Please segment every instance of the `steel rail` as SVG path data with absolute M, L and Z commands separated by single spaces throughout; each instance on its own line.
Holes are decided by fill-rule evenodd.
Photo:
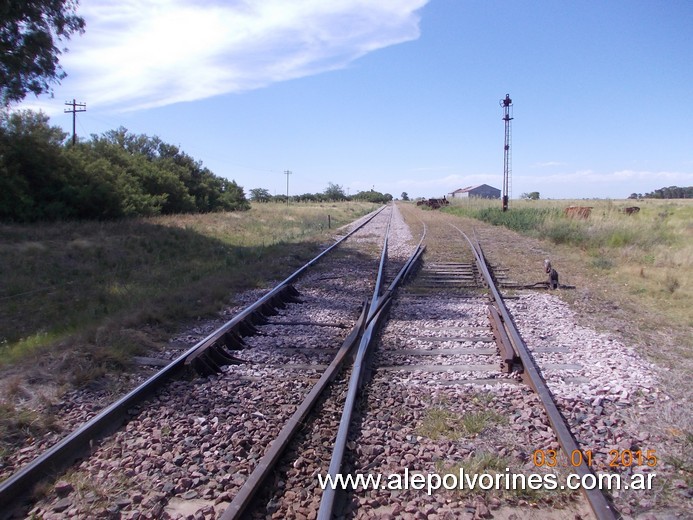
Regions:
M 385 265 L 387 261 L 387 255 L 392 218 L 394 214 L 394 209 L 390 215 L 390 216 L 385 233 L 384 243 L 382 249 L 376 280 L 370 307 L 374 308 L 377 304 L 380 297 L 383 278 L 385 275 Z M 368 318 L 371 318 L 370 313 Z
M 220 520 L 229 520 L 239 518 L 243 515 L 255 496 L 260 487 L 273 471 L 276 464 L 291 440 L 303 424 L 304 419 L 313 408 L 323 392 L 341 369 L 343 364 L 353 349 L 364 330 L 369 305 L 365 302 L 359 319 L 343 343 L 335 357 L 317 382 L 274 440 L 255 468 L 222 515 Z
M 524 370 L 525 378 L 540 399 L 559 443 L 565 454 L 570 454 L 577 452 L 583 453 L 558 408 L 554 398 L 547 385 L 526 344 L 522 338 L 502 297 L 495 284 L 478 241 L 474 244 L 465 233 L 456 226 L 450 225 L 458 230 L 470 244 L 480 271 L 481 271 L 505 324 L 506 329 L 522 363 Z M 613 506 L 599 489 L 587 489 L 583 487 L 581 489 L 593 512 L 598 520 L 614 520 L 620 517 Z M 584 461 L 586 457 L 581 457 L 581 464 L 574 468 L 582 479 L 587 475 L 596 476 Z
M 366 364 L 365 361 L 369 352 L 373 337 L 399 285 L 409 274 L 424 251 L 423 241 L 425 237 L 426 229 L 424 225 L 423 234 L 414 252 L 400 270 L 384 294 L 376 299 L 378 286 L 374 295 L 374 301 L 369 312 L 368 324 L 361 339 L 352 370 L 342 415 L 334 445 L 327 476 L 335 483 L 336 475 L 340 472 L 346 447 L 353 412 L 359 392 L 363 383 L 363 377 Z M 319 520 L 331 520 L 337 493 L 337 488 L 328 486 L 323 490 L 317 518 Z M 386 257 L 387 239 L 382 256 Z
M 378 320 L 374 320 L 375 316 L 380 314 L 378 304 L 381 299 L 381 288 L 384 275 L 389 239 L 391 218 L 386 231 L 375 285 L 367 318 L 368 323 L 360 340 L 359 347 L 353 365 L 345 401 L 336 439 L 333 448 L 328 474 L 333 477 L 339 472 L 346 447 L 346 440 L 358 389 L 361 383 L 362 367 L 366 352 Z M 318 520 L 325 518 L 331 518 L 335 494 L 334 490 L 324 489 L 318 513 Z
M 387 255 L 387 249 L 393 212 L 391 213 L 385 233 L 383 249 L 379 264 L 371 304 L 365 303 L 363 309 L 361 317 L 331 363 L 294 413 L 284 426 L 231 502 L 222 515 L 220 520 L 233 520 L 242 518 L 260 488 L 273 471 L 281 456 L 303 423 L 306 416 L 313 408 L 322 394 L 341 369 L 346 359 L 352 352 L 353 348 L 368 330 L 367 324 L 371 314 L 371 307 L 378 302 L 381 289 Z
M 200 356 L 203 351 L 211 347 L 228 333 L 261 309 L 265 305 L 269 304 L 283 292 L 306 271 L 340 244 L 368 223 L 383 210 L 387 206 L 383 206 L 373 213 L 363 222 L 346 235 L 338 240 L 292 274 L 276 286 L 268 293 L 251 305 L 242 311 L 233 319 L 222 326 L 184 354 L 187 365 L 194 359 Z
M 494 333 L 501 357 L 501 371 L 508 373 L 512 372 L 515 364 L 515 360 L 517 356 L 514 346 L 509 338 L 502 318 L 494 305 L 488 304 L 488 312 L 492 329 Z
M 239 313 L 232 319 L 203 339 L 143 383 L 109 406 L 9 477 L 0 484 L 0 518 L 9 517 L 15 509 L 21 505 L 33 486 L 42 480 L 61 472 L 87 453 L 93 441 L 104 437 L 116 431 L 127 419 L 129 410 L 149 397 L 173 377 L 182 372 L 190 361 L 198 358 L 204 350 L 219 346 L 219 342 L 226 343 L 230 335 L 264 307 L 271 305 L 292 290 L 291 283 L 322 258 L 368 223 L 388 206 L 383 206 L 365 217 L 363 222 L 323 251 L 276 286 L 272 290 Z
M 423 229 L 421 238 L 412 254 L 405 263 L 381 297 L 375 303 L 371 305 L 372 315 L 367 321 L 368 324 L 379 312 L 394 294 L 401 281 L 407 277 L 412 272 L 414 267 L 420 259 L 426 249 L 424 242 L 427 231 L 427 226 L 422 220 Z

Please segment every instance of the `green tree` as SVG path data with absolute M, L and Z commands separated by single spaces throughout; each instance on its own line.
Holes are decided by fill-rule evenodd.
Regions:
M 532 192 L 526 193 L 521 193 L 521 199 L 530 200 L 539 200 L 540 198 L 540 193 L 536 191 Z
M 59 83 L 66 75 L 60 66 L 58 57 L 66 49 L 58 47 L 62 40 L 68 40 L 73 33 L 84 33 L 85 21 L 75 13 L 77 2 L 73 0 L 34 0 L 30 1 L 6 0 L 0 3 L 0 103 L 5 107 L 14 102 L 20 101 L 30 92 L 36 94 L 51 92 L 51 84 Z
M 245 195 L 243 188 L 234 181 L 218 177 L 215 180 L 218 184 L 220 195 L 215 210 L 236 211 L 244 211 L 250 209 L 250 205 Z
M 58 127 L 52 127 L 48 124 L 49 118 L 45 114 L 25 110 L 13 113 L 0 112 L 0 217 L 4 220 L 35 220 L 43 218 L 53 218 L 65 205 L 65 193 L 63 189 L 68 166 L 62 155 L 62 144 L 67 135 Z
M 299 195 L 294 198 L 300 202 L 317 202 L 325 199 L 326 198 L 323 194 L 317 193 L 319 194 L 305 193 L 306 194 Z
M 141 214 L 141 210 L 146 204 L 133 205 L 129 198 L 130 194 L 143 195 L 140 188 L 135 179 L 126 176 L 122 170 L 114 167 L 111 162 L 101 157 L 89 156 L 81 146 L 67 148 L 65 152 L 71 164 L 71 169 L 77 178 L 72 187 L 78 189 L 75 202 L 78 209 L 76 217 L 83 219 L 96 219 L 101 220 L 119 218 L 130 215 L 134 216 Z
M 385 194 L 372 190 L 368 191 L 363 191 L 356 194 L 353 198 L 356 200 L 362 200 L 367 202 L 378 203 L 385 203 L 391 201 L 393 197 L 390 193 L 385 193 Z
M 65 146 L 66 134 L 58 127 L 50 127 L 46 114 L 29 111 L 10 113 L 0 111 L 0 221 L 26 221 L 68 219 L 103 219 L 172 213 L 246 210 L 249 205 L 242 188 L 233 181 L 217 176 L 176 147 L 162 142 L 159 138 L 132 134 L 122 127 L 73 146 Z
M 256 188 L 249 190 L 249 192 L 251 201 L 260 202 L 269 202 L 271 199 L 271 194 L 269 190 L 262 188 Z
M 671 186 L 657 189 L 650 193 L 644 195 L 645 198 L 665 199 L 688 198 L 693 198 L 693 187 L 683 187 Z
M 402 201 L 409 201 L 410 199 L 407 192 L 402 192 L 402 193 L 400 197 Z
M 346 199 L 346 195 L 342 186 L 329 182 L 327 187 L 323 192 L 327 200 L 337 201 Z
M 207 212 L 225 210 L 242 210 L 249 209 L 249 204 L 242 190 L 235 182 L 218 177 L 200 163 L 174 146 L 163 142 L 160 138 L 128 133 L 127 129 L 122 127 L 105 133 L 101 136 L 93 136 L 89 144 L 94 147 L 98 155 L 107 157 L 116 165 L 124 168 L 124 175 L 135 178 L 147 196 L 143 198 L 135 192 L 127 192 L 137 199 L 135 204 L 128 204 L 128 207 L 137 208 L 144 214 L 193 212 Z

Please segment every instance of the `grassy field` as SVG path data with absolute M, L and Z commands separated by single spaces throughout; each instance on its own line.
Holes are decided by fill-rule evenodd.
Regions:
M 551 292 L 569 305 L 578 324 L 604 333 L 649 361 L 652 372 L 658 379 L 654 406 L 625 407 L 619 414 L 629 427 L 648 436 L 648 447 L 654 448 L 664 465 L 657 471 L 663 478 L 647 509 L 668 508 L 680 502 L 690 518 L 686 498 L 679 491 L 693 487 L 693 417 L 689 404 L 693 399 L 689 376 L 693 371 L 693 288 L 693 201 L 684 200 L 608 201 L 512 201 L 510 211 L 504 214 L 500 209 L 500 201 L 477 201 L 429 212 L 410 204 L 401 204 L 401 212 L 414 226 L 419 219 L 439 228 L 452 224 L 478 236 L 489 263 L 507 268 L 512 281 L 528 284 L 546 280 L 542 262 L 549 257 L 560 274 L 561 282 L 572 287 Z M 588 220 L 570 220 L 563 215 L 563 209 L 570 205 L 594 206 Z M 428 244 L 427 254 L 446 255 L 445 239 Z M 433 417 L 428 420 L 433 429 L 444 426 L 454 419 Z M 618 209 L 635 205 L 641 207 L 639 214 L 627 216 Z M 627 362 L 610 370 L 629 371 Z
M 74 222 L 32 225 L 0 225 L 0 369 L 38 357 L 65 357 L 61 376 L 74 383 L 88 381 L 104 372 L 127 365 L 129 358 L 148 346 L 153 346 L 184 321 L 214 313 L 241 291 L 266 285 L 268 281 L 282 279 L 316 253 L 319 243 L 328 240 L 328 214 L 333 230 L 376 208 L 371 204 L 350 202 L 335 204 L 260 204 L 245 212 L 171 216 L 110 222 Z
M 658 309 L 666 321 L 684 327 L 693 327 L 693 217 L 693 200 L 659 200 L 649 199 L 642 201 L 612 201 L 608 200 L 572 201 L 512 201 L 510 211 L 501 212 L 499 202 L 478 200 L 458 201 L 444 211 L 460 216 L 470 217 L 495 225 L 503 226 L 525 235 L 545 240 L 556 246 L 563 246 L 565 252 L 571 250 L 585 259 L 589 268 L 600 277 L 611 281 L 614 288 L 636 298 L 643 305 Z M 576 219 L 565 216 L 563 209 L 570 205 L 593 206 L 589 219 Z M 621 208 L 634 205 L 642 208 L 638 214 L 626 215 Z

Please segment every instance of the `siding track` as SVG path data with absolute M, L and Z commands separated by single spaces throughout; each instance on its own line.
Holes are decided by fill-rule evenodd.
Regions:
M 181 406 L 160 397 L 169 395 L 174 402 L 178 392 L 184 392 L 183 406 L 190 406 L 192 411 L 179 421 L 188 421 L 194 430 L 201 424 L 209 428 L 209 423 L 203 416 L 212 409 L 220 411 L 221 407 L 211 402 L 207 395 L 201 396 L 205 402 L 195 411 L 196 383 L 186 380 L 192 369 L 208 376 L 209 391 L 223 396 L 233 393 L 234 384 L 227 388 L 221 380 L 230 367 L 235 366 L 234 376 L 251 383 L 246 386 L 264 386 L 256 381 L 261 377 L 292 380 L 296 369 L 291 367 L 280 374 L 270 365 L 257 363 L 253 356 L 238 354 L 241 350 L 250 352 L 248 340 L 262 325 L 289 313 L 294 321 L 303 321 L 312 325 L 286 325 L 283 343 L 291 343 L 286 338 L 301 338 L 301 332 L 312 337 L 312 341 L 302 343 L 303 348 L 326 343 L 338 346 L 357 318 L 363 299 L 369 295 L 368 285 L 374 271 L 374 260 L 362 250 L 381 237 L 394 210 L 384 207 L 351 226 L 352 231 L 222 326 L 194 345 L 148 380 L 105 409 L 61 441 L 0 483 L 0 510 L 3 516 L 10 516 L 12 512 L 42 479 L 56 475 L 87 453 L 92 453 L 79 467 L 88 467 L 91 460 L 106 473 L 119 463 L 104 460 L 113 453 L 113 448 L 92 449 L 99 439 L 115 431 L 126 421 L 129 425 L 115 436 L 116 443 L 128 436 L 127 431 L 136 432 L 139 418 L 160 424 L 149 427 L 161 444 L 161 451 L 171 450 L 175 453 L 182 451 L 164 443 L 172 430 L 171 422 L 155 415 L 150 419 L 146 417 L 150 412 L 145 400 L 154 396 L 153 402 L 162 408 L 163 418 L 174 408 Z M 96 513 L 109 513 L 108 508 L 115 509 L 112 485 L 105 484 L 91 491 L 88 517 Z M 319 366 L 315 359 L 297 352 L 290 361 L 299 369 L 301 363 L 317 366 L 303 371 L 303 377 L 315 378 Z M 63 498 L 62 504 L 49 506 L 57 513 L 82 511 L 76 504 L 85 497 L 75 497 L 74 501 Z M 276 399 L 259 399 L 255 395 L 250 402 L 268 402 L 269 410 L 258 410 L 250 422 L 273 415 Z M 173 483 L 178 473 L 170 472 L 173 477 L 146 489 L 154 489 L 158 486 L 164 494 L 181 487 Z M 127 462 L 119 468 L 125 472 L 123 481 L 135 477 Z M 326 270 L 338 276 L 327 280 L 318 279 Z M 148 510 L 156 512 L 162 500 L 155 500 Z M 305 314 L 285 312 L 290 307 L 303 309 Z M 239 426 L 218 424 L 219 429 L 232 430 Z M 309 327 L 312 332 L 296 330 L 300 327 Z M 329 254 L 329 267 L 322 266 Z M 179 457 L 173 465 L 183 465 Z M 152 462 L 152 467 L 158 468 L 159 462 Z M 131 449 L 134 445 L 129 445 L 119 450 Z M 186 480 L 183 471 L 179 478 Z M 40 509 L 31 514 L 42 514 Z M 278 384 L 269 391 L 276 391 Z
M 557 404 L 545 380 L 557 385 L 583 385 L 585 365 L 566 355 L 569 347 L 544 345 L 528 348 L 517 326 L 526 304 L 500 292 L 496 285 L 510 285 L 503 267 L 489 265 L 478 242 L 448 225 L 411 225 L 422 237 L 414 239 L 395 204 L 377 214 L 327 256 L 327 251 L 230 321 L 194 345 L 156 376 L 161 381 L 131 402 L 129 396 L 113 405 L 115 417 L 73 443 L 79 446 L 38 469 L 22 470 L 0 485 L 0 507 L 14 505 L 36 479 L 55 474 L 85 452 L 90 453 L 50 495 L 28 511 L 43 518 L 224 518 L 328 518 L 484 518 L 501 507 L 506 515 L 523 505 L 541 503 L 582 515 L 590 510 L 598 520 L 619 518 L 609 498 L 600 491 L 586 492 L 582 503 L 575 491 L 535 493 L 526 489 L 436 489 L 429 493 L 405 484 L 416 474 L 425 480 L 432 475 L 501 475 L 593 473 L 585 463 L 553 469 L 536 465 L 536 451 L 578 455 L 584 460 L 589 421 L 581 420 L 578 441 L 569 429 L 577 421 L 562 401 Z M 376 475 L 404 487 L 320 489 L 319 476 Z M 174 377 L 194 369 L 204 377 Z M 124 422 L 128 423 L 109 438 L 99 439 Z M 445 248 L 427 247 L 445 241 Z

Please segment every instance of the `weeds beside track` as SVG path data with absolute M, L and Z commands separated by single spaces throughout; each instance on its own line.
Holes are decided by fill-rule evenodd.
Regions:
M 56 423 L 49 410 L 69 388 L 97 384 L 115 394 L 122 390 L 117 374 L 132 369 L 132 357 L 161 349 L 172 333 L 193 320 L 210 316 L 233 301 L 235 294 L 279 281 L 315 255 L 322 242 L 329 242 L 334 229 L 377 207 L 371 204 L 350 202 L 337 204 L 255 205 L 249 212 L 177 215 L 106 222 L 69 222 L 27 225 L 0 225 L 0 403 L 3 419 L 0 423 L 0 458 L 27 439 L 51 432 Z M 328 229 L 328 214 L 333 230 Z

